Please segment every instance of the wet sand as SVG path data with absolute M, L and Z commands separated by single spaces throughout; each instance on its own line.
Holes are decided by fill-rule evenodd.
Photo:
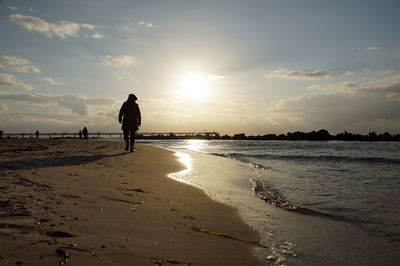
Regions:
M 167 174 L 185 169 L 171 151 L 145 145 L 138 145 L 135 153 L 122 152 L 123 144 L 111 142 L 99 142 L 79 140 L 54 140 L 3 140 L 0 144 L 0 227 L 0 264 L 10 265 L 17 264 L 52 265 L 65 263 L 73 265 L 167 265 L 171 264 L 190 265 L 263 265 L 257 258 L 252 255 L 255 244 L 259 242 L 259 235 L 240 219 L 235 209 L 211 200 L 203 191 L 188 185 L 166 178 Z

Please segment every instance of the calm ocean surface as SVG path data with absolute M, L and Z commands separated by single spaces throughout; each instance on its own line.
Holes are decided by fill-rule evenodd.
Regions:
M 249 223 L 258 230 L 266 234 L 279 234 L 283 237 L 285 228 L 276 226 L 274 232 L 274 217 L 264 221 L 258 207 L 251 213 L 252 206 L 242 206 L 263 204 L 269 208 L 281 210 L 275 216 L 288 220 L 293 218 L 282 218 L 293 212 L 303 224 L 312 223 L 323 224 L 327 231 L 338 224 L 352 231 L 344 234 L 362 234 L 366 240 L 355 245 L 362 249 L 363 242 L 384 243 L 388 246 L 378 253 L 382 256 L 392 256 L 396 253 L 382 254 L 389 249 L 400 251 L 400 143 L 390 142 L 292 141 L 242 141 L 172 140 L 139 141 L 141 142 L 175 150 L 209 154 L 241 165 L 242 170 L 234 171 L 242 179 L 231 183 L 229 187 L 236 186 L 238 191 L 245 191 L 257 201 L 236 199 L 236 206 L 241 205 L 244 214 L 249 216 Z M 296 252 L 305 256 L 312 252 L 302 248 L 290 247 L 301 244 L 296 242 L 300 237 L 287 240 L 283 246 L 275 242 L 278 257 L 269 257 L 279 264 L 291 256 L 297 257 Z M 199 167 L 192 175 L 192 182 L 207 190 L 207 182 L 203 182 L 198 178 L 202 172 Z M 219 193 L 229 201 L 233 201 L 235 189 L 224 190 L 214 189 L 214 195 Z M 323 260 L 292 260 L 293 264 L 324 263 Z M 264 243 L 271 245 L 272 240 L 264 238 Z M 348 265 L 356 265 L 363 262 L 356 260 Z M 309 236 L 318 238 L 317 232 L 314 236 L 311 228 Z M 364 252 L 371 248 L 367 243 Z M 316 217 L 307 222 L 308 217 Z M 332 242 L 328 238 L 325 242 Z M 225 162 L 225 167 L 230 167 Z M 268 230 L 268 222 L 271 226 Z

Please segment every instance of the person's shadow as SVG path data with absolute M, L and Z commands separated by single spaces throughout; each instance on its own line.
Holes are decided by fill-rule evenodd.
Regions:
M 36 168 L 58 167 L 61 166 L 71 166 L 85 164 L 101 160 L 107 158 L 119 157 L 120 156 L 127 155 L 128 153 L 123 152 L 118 154 L 108 155 L 93 155 L 79 156 L 81 155 L 75 156 L 55 156 L 49 157 L 28 159 L 14 160 L 0 162 L 0 170 L 13 169 L 19 169 L 24 170 Z

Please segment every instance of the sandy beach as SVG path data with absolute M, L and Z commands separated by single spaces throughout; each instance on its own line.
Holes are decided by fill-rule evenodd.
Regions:
M 171 151 L 146 145 L 138 145 L 135 153 L 125 153 L 121 143 L 74 140 L 3 140 L 0 144 L 0 244 L 2 248 L 0 252 L 0 264 L 5 265 L 65 265 L 166 265 L 170 264 L 193 265 L 263 265 L 252 253 L 254 247 L 259 241 L 258 233 L 241 221 L 235 209 L 212 200 L 201 190 L 168 178 L 167 174 L 183 170 L 184 166 L 177 159 Z

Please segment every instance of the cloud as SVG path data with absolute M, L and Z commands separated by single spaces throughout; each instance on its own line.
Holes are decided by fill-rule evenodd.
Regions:
M 40 78 L 39 80 L 44 82 L 48 84 L 49 85 L 58 86 L 62 85 L 62 83 L 53 79 L 54 78 L 48 77 L 43 77 L 45 78 Z
M 135 77 L 131 72 L 127 71 L 113 71 L 112 74 L 114 77 L 121 81 L 128 82 L 132 82 L 135 78 Z
M 340 83 L 334 83 L 323 85 L 315 84 L 308 87 L 307 89 L 311 90 L 328 91 L 333 92 L 331 91 L 338 92 L 349 93 L 353 93 L 357 90 L 359 89 L 359 85 L 355 83 L 347 82 L 344 82 Z
M 136 31 L 137 30 L 133 27 L 125 24 L 124 25 L 120 25 L 118 28 L 119 31 L 123 32 L 132 33 Z
M 84 116 L 67 112 L 62 108 L 59 108 L 55 105 L 51 106 L 45 106 L 51 110 L 49 112 L 39 108 L 33 110 L 28 108 L 24 110 L 13 110 L 10 105 L 10 110 L 1 115 L 1 125 L 3 130 L 7 132 L 35 132 L 36 129 L 43 133 L 64 132 L 78 132 L 84 125 L 88 128 L 89 132 L 101 132 L 120 131 L 120 126 L 117 121 L 118 110 L 112 109 L 107 110 L 115 110 L 113 114 L 105 115 L 107 111 L 102 113 L 93 111 L 88 116 Z
M 22 81 L 17 79 L 14 75 L 2 73 L 0 73 L 0 87 L 6 87 L 21 88 L 25 90 L 31 90 L 33 89 L 30 85 L 25 83 Z
M 157 25 L 151 22 L 145 21 L 143 20 L 137 23 L 133 23 L 123 24 L 117 27 L 120 32 L 131 33 L 131 34 L 140 31 L 139 27 L 142 28 L 156 28 L 157 26 Z
M 366 73 L 370 75 L 389 75 L 394 73 L 398 73 L 399 71 L 400 70 L 390 69 L 373 69 L 366 68 L 362 69 L 362 72 Z
M 156 25 L 151 22 L 143 21 L 143 20 L 138 23 L 138 24 L 145 27 L 152 28 L 156 26 Z
M 14 14 L 9 17 L 10 21 L 19 25 L 25 29 L 29 31 L 35 31 L 43 34 L 48 37 L 56 36 L 60 38 L 60 39 L 64 39 L 71 36 L 78 36 L 78 33 L 81 29 L 94 30 L 96 26 L 89 24 L 81 24 L 73 22 L 63 21 L 52 23 L 46 21 L 37 17 L 27 16 L 19 14 Z
M 133 56 L 105 56 L 103 59 L 102 65 L 106 66 L 107 67 L 112 68 L 112 76 L 121 81 L 126 82 L 132 82 L 135 78 L 131 70 L 130 72 L 128 67 L 136 65 L 142 63 L 142 61 Z
M 108 55 L 103 58 L 103 65 L 107 66 L 108 67 L 128 67 L 142 62 L 140 60 L 133 56 L 112 56 Z
M 396 74 L 396 75 L 389 76 L 381 79 L 373 80 L 368 82 L 363 85 L 366 89 L 372 89 L 387 90 L 400 89 L 400 74 Z
M 7 56 L 4 55 L 0 56 L 0 68 L 6 69 L 18 72 L 27 73 L 39 73 L 42 71 L 41 70 L 32 64 L 29 60 L 17 57 L 11 56 Z
M 383 48 L 379 47 L 368 47 L 367 50 L 369 51 L 373 51 L 380 50 Z
M 332 83 L 323 85 L 317 84 L 312 85 L 307 88 L 310 90 L 315 90 L 331 92 L 354 93 L 359 90 L 380 90 L 389 91 L 393 90 L 400 89 L 400 74 L 395 74 L 397 75 L 393 75 L 378 79 L 373 79 L 367 82 L 362 83 L 360 82 L 351 82 L 347 81 L 338 83 Z M 384 74 L 393 73 L 393 71 L 374 71 L 372 72 L 368 70 L 362 70 L 365 72 L 372 74 L 380 74 L 378 75 Z
M 67 109 L 78 115 L 88 115 L 88 105 L 97 106 L 105 106 L 109 107 L 114 105 L 116 101 L 111 98 L 88 98 L 83 96 L 75 95 L 56 95 L 34 94 L 12 93 L 0 93 L 0 101 L 22 102 L 26 103 L 35 104 L 44 104 L 55 103 L 59 106 Z
M 339 131 L 348 130 L 367 132 L 371 130 L 400 131 L 400 75 L 393 75 L 393 76 L 382 79 L 364 83 L 345 83 L 329 84 L 325 86 L 317 87 L 313 85 L 313 89 L 317 89 L 329 91 L 329 93 L 319 93 L 297 97 L 279 102 L 270 108 L 269 113 L 278 114 L 282 119 L 281 124 L 291 123 L 290 119 L 295 119 L 298 125 L 302 125 L 306 130 L 310 130 L 318 128 L 325 128 L 329 130 Z
M 276 78 L 297 79 L 318 79 L 331 77 L 328 71 L 326 70 L 316 70 L 311 72 L 297 71 L 282 69 L 278 69 L 264 76 L 266 78 Z
M 398 101 L 400 101 L 400 93 L 399 93 L 393 92 L 395 93 L 389 93 L 386 97 L 391 100 Z
M 8 9 L 9 9 L 13 11 L 19 10 L 18 9 L 18 8 L 13 6 L 9 6 Z
M 104 37 L 104 35 L 97 33 L 95 35 L 94 33 L 91 37 L 95 39 L 100 39 Z
M 375 130 L 373 120 L 386 120 L 392 125 L 397 123 L 393 121 L 400 121 L 400 106 L 397 102 L 389 100 L 385 95 L 379 94 L 371 94 L 365 91 L 360 91 L 354 94 L 339 93 L 329 94 L 316 94 L 304 96 L 282 102 L 272 108 L 273 111 L 285 114 L 289 117 L 296 117 L 301 119 L 305 125 L 309 125 L 313 128 L 325 128 L 337 130 L 349 128 L 362 122 L 370 121 L 370 130 Z M 400 125 L 396 127 L 400 130 Z
M 36 94 L 32 94 L 12 93 L 6 93 L 0 92 L 0 100 L 4 100 L 14 102 L 22 102 L 38 104 L 42 104 L 47 103 L 50 101 L 48 96 L 44 95 Z
M 114 99 L 110 98 L 84 98 L 87 104 L 95 106 L 111 106 L 115 104 L 117 102 Z
M 80 24 L 81 27 L 89 30 L 95 30 L 96 26 L 91 24 Z
M 355 72 L 351 71 L 347 71 L 341 75 L 347 77 L 355 75 Z

